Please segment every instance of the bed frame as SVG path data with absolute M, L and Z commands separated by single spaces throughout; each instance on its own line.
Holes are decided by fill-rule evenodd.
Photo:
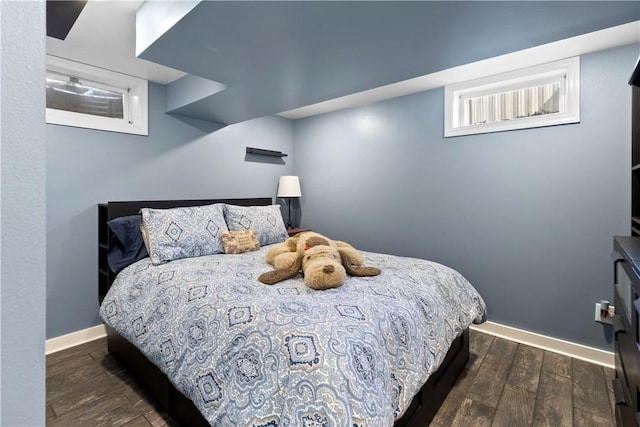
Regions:
M 152 398 L 158 402 L 164 410 L 183 426 L 195 427 L 208 426 L 208 423 L 190 400 L 177 390 L 164 374 L 132 344 L 112 329 L 107 327 L 108 351 L 125 366 L 132 375 L 140 381 Z M 441 366 L 428 380 L 417 394 L 403 416 L 395 422 L 394 427 L 423 427 L 430 423 L 466 365 L 469 358 L 469 332 L 467 328 L 452 344 Z M 141 207 L 158 208 L 165 208 L 191 206 L 199 206 L 216 203 L 225 203 L 246 206 L 263 206 L 272 204 L 272 198 L 249 198 L 245 199 L 179 200 L 151 201 L 110 202 L 99 205 L 98 220 L 99 250 L 99 297 L 101 302 L 116 275 L 108 270 L 106 258 L 111 239 L 111 235 L 106 222 L 117 217 L 138 214 Z

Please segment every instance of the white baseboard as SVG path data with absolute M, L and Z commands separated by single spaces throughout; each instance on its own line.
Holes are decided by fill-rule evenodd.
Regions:
M 471 329 L 539 348 L 583 360 L 614 369 L 615 361 L 614 353 L 542 335 L 492 322 L 486 322 L 479 325 L 471 325 Z M 106 336 L 106 330 L 104 325 L 99 325 L 47 340 L 45 345 L 47 355 L 53 353 L 101 338 Z
M 71 333 L 61 336 L 46 340 L 45 353 L 47 355 L 72 347 L 92 341 L 106 336 L 106 329 L 104 325 L 98 325 L 93 327 Z
M 610 368 L 615 368 L 615 357 L 614 353 L 554 338 L 492 322 L 486 322 L 479 325 L 472 325 L 471 329 L 507 339 L 538 348 L 561 354 Z

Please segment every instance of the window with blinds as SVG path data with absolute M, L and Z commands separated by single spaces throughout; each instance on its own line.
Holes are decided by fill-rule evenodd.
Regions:
M 46 123 L 143 135 L 148 135 L 148 120 L 147 81 L 134 77 L 56 57 L 47 56 L 46 91 Z
M 52 74 L 46 78 L 46 107 L 66 111 L 118 119 L 124 119 L 125 113 L 125 108 L 126 90 L 114 88 L 107 89 L 98 83 L 86 81 L 81 81 L 76 77 L 68 77 L 60 75 L 56 75 Z
M 579 122 L 579 57 L 570 59 L 454 85 L 445 87 L 445 137 L 563 124 Z

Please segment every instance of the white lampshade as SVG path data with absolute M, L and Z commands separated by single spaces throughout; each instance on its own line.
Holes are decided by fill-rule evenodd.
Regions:
M 298 176 L 281 176 L 279 180 L 278 190 L 277 193 L 277 197 L 301 197 L 301 191 Z

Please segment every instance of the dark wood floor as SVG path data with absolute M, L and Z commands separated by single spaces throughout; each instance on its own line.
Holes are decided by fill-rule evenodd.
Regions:
M 548 426 L 552 427 L 575 426 L 596 426 L 609 427 L 615 425 L 612 408 L 614 404 L 610 379 L 614 376 L 614 370 L 471 330 L 471 355 L 468 365 L 432 423 L 431 427 L 463 426 L 467 427 L 498 426 Z M 118 426 L 136 427 L 161 426 L 178 426 L 173 420 L 154 404 L 140 387 L 108 353 L 105 338 L 47 356 L 47 426 L 81 427 Z

